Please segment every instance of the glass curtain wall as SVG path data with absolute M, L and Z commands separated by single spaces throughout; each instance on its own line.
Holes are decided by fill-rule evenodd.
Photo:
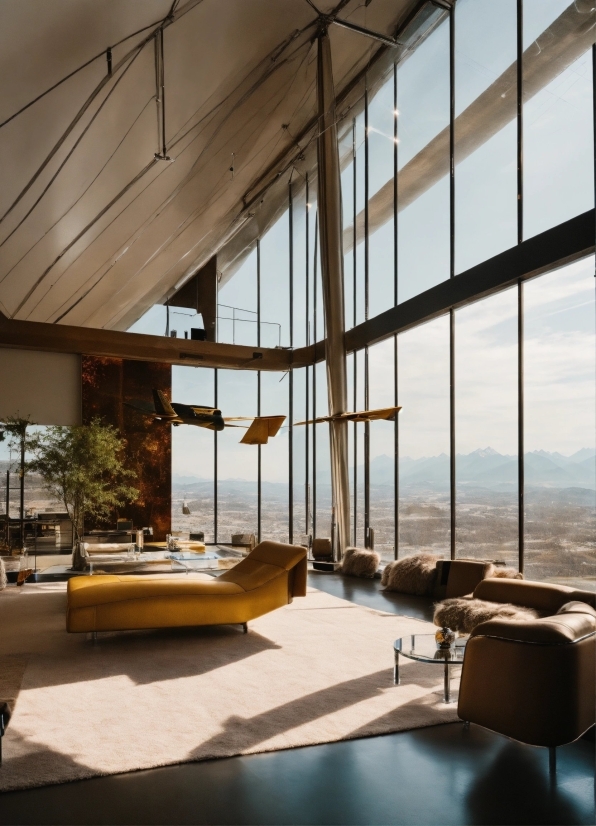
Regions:
M 372 527 L 384 559 L 425 549 L 441 554 L 482 557 L 525 566 L 529 576 L 557 579 L 590 577 L 594 511 L 594 293 L 593 257 L 461 307 L 423 324 L 348 356 L 349 404 L 354 409 L 401 403 L 398 424 L 349 425 L 353 542 L 366 544 L 366 527 Z M 340 141 L 343 199 L 346 329 L 354 327 L 397 304 L 407 313 L 410 299 L 538 233 L 594 208 L 593 12 L 589 3 L 560 0 L 460 0 L 414 51 L 408 52 L 380 79 L 363 80 L 363 110 L 342 123 Z M 178 476 L 194 476 L 195 465 L 218 467 L 213 505 L 205 491 L 202 511 L 207 533 L 223 540 L 233 530 L 260 530 L 299 541 L 307 532 L 328 537 L 331 525 L 328 425 L 291 426 L 290 420 L 269 451 L 240 446 L 233 429 L 188 451 Z M 315 179 L 292 172 L 287 210 L 219 291 L 219 340 L 253 345 L 302 347 L 324 339 Z M 287 376 L 175 368 L 176 375 L 210 376 L 209 382 L 176 391 L 195 402 L 211 398 L 226 414 L 292 413 L 292 423 L 328 413 L 325 368 L 322 362 Z M 242 504 L 241 520 L 225 487 L 233 484 Z M 263 513 L 275 509 L 280 519 L 266 528 Z M 162 310 L 147 319 L 162 324 Z M 553 416 L 543 415 L 548 398 Z
M 418 47 L 366 91 L 363 114 L 345 126 L 341 137 L 347 329 L 401 303 L 594 206 L 594 88 L 593 11 L 590 4 L 565 0 L 458 0 L 455 8 Z M 349 355 L 350 405 L 355 409 L 377 406 L 373 386 L 382 387 L 381 398 L 389 399 L 394 374 L 398 376 L 399 440 L 394 452 L 399 469 L 395 553 L 400 555 L 430 548 L 443 554 L 492 559 L 516 566 L 532 563 L 531 525 L 532 476 L 530 452 L 520 456 L 524 435 L 528 441 L 528 410 L 524 432 L 524 393 L 531 395 L 529 374 L 520 387 L 524 354 L 524 313 L 531 312 L 528 302 L 541 278 L 455 310 L 451 332 L 449 315 L 398 335 L 397 363 L 391 357 L 392 339 Z M 389 452 L 376 446 L 375 424 L 369 427 L 369 442 L 356 426 L 350 426 L 353 540 L 363 545 L 367 526 L 376 527 L 390 516 L 391 501 L 382 499 L 378 482 L 391 474 L 391 463 L 382 473 L 379 466 Z M 593 462 L 588 443 L 576 446 L 582 461 Z M 423 415 L 427 405 L 437 421 L 429 423 Z M 531 345 L 526 325 L 526 372 Z M 526 478 L 526 511 L 522 507 L 524 467 Z M 450 353 L 455 379 L 450 388 Z M 539 528 L 555 535 L 554 526 Z

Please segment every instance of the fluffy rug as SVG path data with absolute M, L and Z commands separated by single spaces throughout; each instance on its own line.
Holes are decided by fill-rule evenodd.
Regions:
M 520 579 L 524 579 L 524 575 L 520 572 L 514 568 L 510 567 L 500 567 L 494 566 L 489 574 L 489 577 L 494 578 L 503 578 Z
M 342 561 L 341 570 L 343 574 L 367 578 L 374 578 L 380 562 L 380 558 L 379 554 L 371 550 L 352 547 L 346 549 Z
M 533 609 L 504 603 L 497 603 L 464 597 L 448 599 L 436 604 L 433 621 L 435 625 L 452 629 L 462 633 L 469 634 L 481 623 L 495 618 L 515 620 L 533 620 L 543 615 Z
M 436 563 L 439 557 L 435 555 L 423 553 L 403 558 L 403 559 L 388 563 L 383 572 L 381 583 L 387 590 L 416 595 L 431 595 L 436 575 Z
M 435 631 L 432 624 L 367 609 L 314 590 L 290 605 L 249 623 L 249 634 L 231 626 L 207 628 L 101 634 L 95 646 L 86 635 L 65 634 L 65 587 L 61 584 L 27 584 L 21 588 L 11 587 L 0 593 L 0 650 L 3 696 L 13 699 L 14 713 L 4 739 L 4 760 L 0 773 L 0 790 L 30 787 L 171 764 L 317 744 L 457 721 L 456 706 L 442 704 L 442 668 L 402 659 L 402 685 L 392 685 L 393 641 L 398 637 Z

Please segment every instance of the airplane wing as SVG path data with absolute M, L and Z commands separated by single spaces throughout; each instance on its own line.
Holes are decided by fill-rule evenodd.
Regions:
M 387 420 L 394 421 L 397 413 L 401 410 L 401 406 L 392 407 L 338 414 L 334 416 L 319 417 L 315 419 L 293 423 L 297 426 L 335 421 L 368 422 L 379 420 Z
M 155 413 L 162 418 L 178 418 L 178 415 L 171 405 L 163 392 L 156 389 L 152 390 L 155 407 Z
M 274 437 L 279 431 L 286 417 L 284 416 L 270 416 L 266 417 L 255 417 L 241 441 L 241 443 L 255 445 L 263 445 L 268 443 L 268 439 Z

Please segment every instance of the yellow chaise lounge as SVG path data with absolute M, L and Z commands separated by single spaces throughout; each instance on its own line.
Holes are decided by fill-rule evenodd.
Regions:
M 234 567 L 217 577 L 202 575 L 183 576 L 167 574 L 162 576 L 102 575 L 75 577 L 68 581 L 66 625 L 68 632 L 89 632 L 228 624 L 241 624 L 247 630 L 246 622 L 291 602 L 294 596 L 306 596 L 306 548 L 266 541 L 261 543 L 245 558 Z

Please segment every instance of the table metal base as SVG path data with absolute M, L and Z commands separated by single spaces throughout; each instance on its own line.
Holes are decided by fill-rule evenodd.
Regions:
M 451 664 L 445 661 L 444 668 L 444 680 L 443 703 L 448 704 L 454 702 L 451 697 L 451 688 L 449 666 Z M 399 666 L 399 652 L 394 648 L 395 661 L 394 666 L 394 685 L 401 685 Z

